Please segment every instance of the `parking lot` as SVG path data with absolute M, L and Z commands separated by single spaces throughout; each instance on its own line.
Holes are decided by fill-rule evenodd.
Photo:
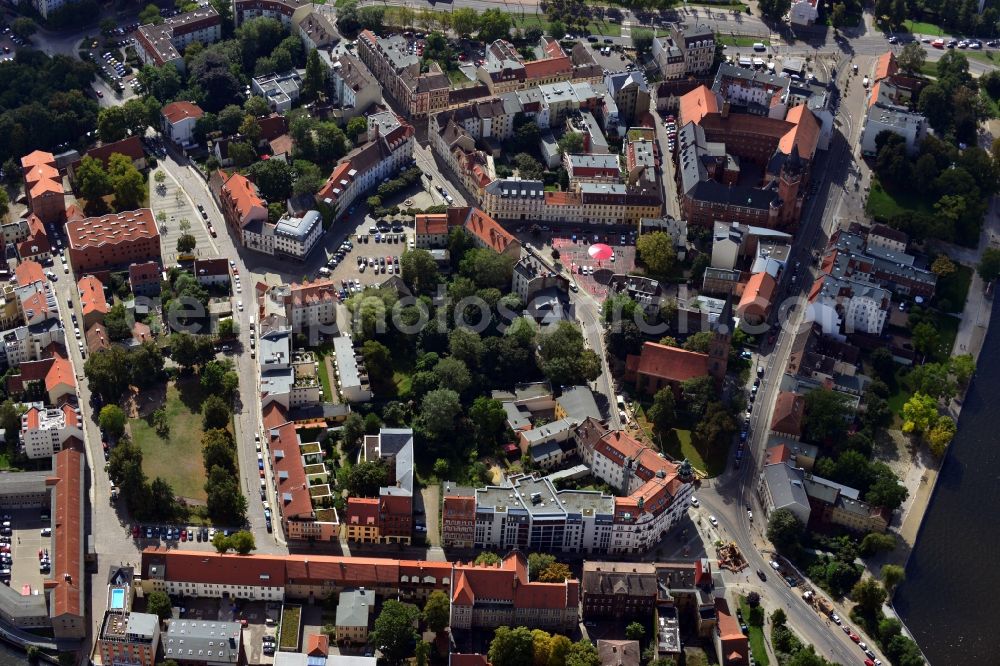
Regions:
M 156 183 L 155 178 L 151 178 L 151 207 L 161 235 L 161 245 L 165 266 L 177 262 L 177 239 L 185 233 L 182 229 L 182 220 L 186 220 L 190 225 L 187 232 L 196 238 L 196 246 L 192 254 L 202 257 L 217 257 L 218 252 L 212 240 L 202 215 L 168 172 L 164 171 L 167 175 L 163 183 Z
M 25 585 L 30 586 L 32 591 L 41 590 L 45 576 L 40 570 L 39 565 L 40 560 L 39 551 L 49 550 L 50 559 L 53 555 L 52 536 L 41 536 L 42 529 L 51 527 L 50 521 L 41 521 L 41 511 L 37 509 L 25 509 L 9 511 L 11 526 L 10 545 L 12 557 L 10 587 L 20 592 Z
M 9 26 L 3 26 L 0 37 L 0 62 L 14 60 L 15 55 L 19 46 L 26 44 L 20 39 L 12 34 Z
M 606 298 L 608 291 L 605 279 L 598 281 L 594 274 L 601 271 L 609 271 L 613 274 L 633 272 L 635 265 L 635 242 L 633 233 L 622 234 L 575 234 L 568 237 L 554 237 L 551 241 L 552 248 L 558 250 L 560 254 L 559 261 L 571 272 L 579 287 L 598 298 Z M 590 256 L 589 249 L 595 243 L 604 243 L 611 247 L 614 253 L 608 260 L 599 260 Z

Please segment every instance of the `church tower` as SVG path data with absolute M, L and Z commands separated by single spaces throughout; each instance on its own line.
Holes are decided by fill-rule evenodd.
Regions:
M 793 144 L 790 155 L 783 163 L 779 173 L 778 184 L 778 195 L 783 204 L 780 213 L 780 225 L 783 229 L 788 226 L 797 224 L 801 205 L 798 196 L 805 167 L 798 150 L 797 144 Z
M 726 298 L 724 307 L 712 330 L 713 334 L 708 353 L 709 357 L 708 372 L 716 381 L 717 385 L 721 387 L 726 374 L 732 338 L 735 325 L 733 315 L 732 296 Z

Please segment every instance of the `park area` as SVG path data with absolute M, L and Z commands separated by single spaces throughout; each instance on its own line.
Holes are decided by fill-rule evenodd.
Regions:
M 168 383 L 158 388 L 146 389 L 136 396 L 130 410 L 129 426 L 133 440 L 141 449 L 143 454 L 143 470 L 149 480 L 159 476 L 169 483 L 177 496 L 200 503 L 206 501 L 205 476 L 201 446 L 203 432 L 201 408 L 205 395 L 197 376 Z M 166 437 L 161 437 L 154 428 L 152 412 L 162 406 L 165 410 L 169 431 Z

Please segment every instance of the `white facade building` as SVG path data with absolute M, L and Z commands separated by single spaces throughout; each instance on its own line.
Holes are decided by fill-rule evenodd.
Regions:
M 818 0 L 793 0 L 788 15 L 789 21 L 792 25 L 809 26 L 813 25 L 818 18 Z
M 32 405 L 21 417 L 21 445 L 27 457 L 32 459 L 47 458 L 62 450 L 67 441 L 71 438 L 83 441 L 80 410 L 74 405 L 68 403 L 59 408 L 47 409 L 39 405 Z

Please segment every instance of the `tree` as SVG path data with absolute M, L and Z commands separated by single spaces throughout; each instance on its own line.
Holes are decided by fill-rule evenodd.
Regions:
M 89 384 L 91 391 L 98 395 L 106 402 L 117 402 L 127 388 L 130 382 L 128 363 L 128 353 L 121 347 L 116 345 L 104 350 L 89 355 L 84 364 L 84 372 Z
M 90 156 L 84 156 L 75 172 L 75 176 L 77 187 L 81 196 L 89 201 L 98 199 L 111 192 L 111 182 L 100 161 Z
M 877 476 L 871 484 L 864 496 L 865 500 L 874 506 L 880 506 L 892 511 L 899 508 L 908 495 L 907 487 L 902 484 L 886 465 L 882 470 L 879 466 L 885 463 L 876 463 L 875 467 Z M 882 473 L 877 472 L 881 469 Z
M 242 524 L 245 520 L 247 501 L 241 490 L 239 483 L 239 478 L 230 471 L 216 466 L 207 471 L 207 478 L 204 488 L 207 496 L 206 503 L 208 514 L 216 524 Z
M 938 277 L 945 277 L 955 272 L 956 271 L 956 267 L 953 261 L 945 255 L 939 255 L 934 261 L 931 266 L 931 271 L 935 273 Z
M 451 12 L 452 28 L 461 38 L 468 38 L 479 27 L 479 16 L 474 9 L 464 7 L 455 9 Z
M 658 276 L 666 276 L 672 269 L 676 260 L 676 254 L 672 237 L 665 232 L 657 231 L 651 233 L 647 233 L 640 236 L 636 244 L 639 257 L 651 273 Z
M 932 128 L 938 131 L 946 130 L 950 125 L 952 120 L 951 111 L 951 101 L 947 92 L 940 83 L 932 83 L 923 88 L 919 97 L 917 108 L 928 120 Z
M 414 644 L 418 637 L 415 625 L 421 613 L 416 606 L 391 599 L 384 602 L 380 613 L 374 624 L 374 628 L 371 633 L 370 642 L 382 653 L 382 657 L 390 664 L 399 664 L 412 654 Z
M 805 394 L 803 425 L 810 441 L 819 442 L 831 441 L 844 435 L 847 429 L 847 422 L 846 418 L 850 412 L 846 401 L 840 393 L 826 389 L 815 389 Z
M 115 204 L 118 210 L 132 210 L 138 208 L 146 194 L 146 185 L 144 176 L 136 168 L 129 157 L 114 152 L 109 159 L 108 166 L 108 177 L 115 196 Z
M 378 460 L 368 460 L 360 462 L 349 469 L 346 480 L 346 488 L 352 496 L 365 497 L 378 496 L 379 488 L 386 485 L 388 478 L 388 470 L 384 461 Z
M 31 18 L 25 17 L 17 17 L 11 24 L 11 32 L 15 35 L 22 39 L 27 40 L 37 31 L 37 25 Z
M 326 85 L 326 71 L 320 59 L 318 49 L 312 48 L 309 53 L 306 60 L 306 65 L 301 96 L 307 102 L 315 100 L 324 92 Z
M 708 404 L 716 397 L 716 388 L 714 380 L 709 376 L 701 376 L 686 380 L 681 383 L 681 393 L 687 412 L 692 419 L 700 419 L 707 409 Z
M 566 656 L 565 662 L 565 666 L 601 666 L 601 662 L 600 657 L 594 644 L 588 640 L 584 638 L 572 644 Z
M 226 536 L 222 530 L 219 530 L 212 539 L 212 543 L 218 553 L 223 554 L 231 549 L 231 541 L 230 537 Z
M 787 621 L 787 616 L 784 610 L 779 607 L 774 610 L 771 615 L 770 619 L 773 627 L 784 627 Z
M 911 73 L 918 73 L 921 71 L 926 59 L 926 52 L 922 46 L 918 41 L 913 41 L 906 44 L 896 57 L 897 62 L 900 68 L 905 71 Z
M 235 460 L 236 444 L 230 432 L 223 429 L 213 429 L 204 432 L 201 443 L 202 444 L 203 464 L 205 470 L 210 470 L 215 466 L 235 472 Z
M 423 618 L 430 629 L 436 633 L 440 632 L 447 627 L 450 619 L 450 601 L 447 595 L 439 589 L 430 594 L 425 604 L 423 612 Z
M 356 412 L 352 412 L 345 420 L 342 429 L 342 439 L 345 449 L 349 450 L 358 445 L 361 437 L 365 433 L 364 419 Z
M 633 34 L 632 39 L 633 48 L 634 48 L 639 56 L 644 56 L 650 52 L 652 46 L 653 36 L 651 31 L 645 30 L 641 31 L 637 31 Z
M 896 538 L 890 534 L 884 534 L 876 532 L 871 532 L 863 538 L 859 548 L 861 554 L 868 556 L 874 555 L 880 552 L 888 552 L 894 549 L 897 545 Z
M 505 11 L 496 8 L 492 9 L 488 9 L 478 16 L 478 39 L 486 43 L 490 43 L 498 39 L 509 39 L 512 25 L 511 15 Z
M 216 395 L 210 395 L 204 402 L 202 407 L 203 423 L 205 429 L 224 428 L 228 426 L 231 415 L 230 408 L 220 396 Z
M 975 361 L 970 353 L 952 357 L 949 362 L 950 372 L 954 374 L 959 385 L 966 386 L 970 380 L 975 371 L 976 367 Z
M 904 422 L 902 428 L 903 432 L 910 433 L 921 433 L 928 432 L 938 420 L 938 410 L 936 400 L 930 396 L 918 392 L 913 394 L 903 407 L 902 414 Z
M 195 236 L 191 234 L 182 234 L 178 239 L 176 245 L 177 252 L 183 254 L 190 254 L 196 248 L 197 240 Z
M 851 597 L 857 603 L 861 610 L 866 616 L 871 617 L 875 616 L 886 599 L 886 590 L 873 578 L 866 578 L 857 582 L 851 590 Z
M 99 425 L 101 429 L 106 435 L 112 439 L 118 439 L 124 434 L 127 421 L 127 417 L 125 413 L 121 408 L 114 404 L 108 404 L 101 408 L 99 415 Z
M 488 655 L 489 661 L 493 666 L 523 666 L 532 663 L 534 639 L 531 630 L 523 626 L 512 629 L 506 626 L 501 626 L 496 629 L 493 639 L 490 644 Z
M 996 248 L 986 248 L 983 252 L 979 263 L 977 269 L 981 278 L 986 282 L 991 282 L 1000 276 L 1000 249 Z
M 954 420 L 950 416 L 944 415 L 937 419 L 935 424 L 927 435 L 928 445 L 932 453 L 936 456 L 941 457 L 956 434 L 957 428 Z
M 710 331 L 700 331 L 688 337 L 683 346 L 685 350 L 703 353 L 708 353 L 715 335 Z
M 138 18 L 141 25 L 151 24 L 160 24 L 164 20 L 160 13 L 160 8 L 154 4 L 149 4 L 139 13 Z M 112 29 L 117 26 L 117 22 L 112 21 Z
M 542 180 L 544 173 L 544 169 L 540 162 L 527 153 L 523 152 L 515 155 L 513 160 L 516 167 L 521 178 L 527 180 Z
M 798 549 L 799 541 L 803 531 L 803 525 L 795 515 L 787 509 L 781 508 L 772 512 L 768 522 L 767 537 L 780 552 L 791 553 Z
M 548 23 L 548 33 L 556 40 L 561 40 L 567 33 L 565 24 L 559 20 L 555 20 Z
M 474 560 L 474 564 L 479 565 L 496 565 L 502 563 L 502 558 L 497 553 L 490 551 L 481 551 Z
M 836 29 L 844 26 L 846 19 L 847 12 L 846 7 L 842 2 L 838 2 L 833 5 L 830 17 L 831 24 Z
M 171 618 L 172 612 L 172 603 L 168 595 L 164 592 L 157 590 L 150 593 L 146 596 L 146 612 L 150 614 L 158 616 L 161 621 Z
M 230 536 L 230 547 L 241 555 L 247 555 L 256 548 L 254 536 L 251 532 L 244 530 L 236 532 Z
M 431 294 L 440 279 L 436 261 L 428 251 L 423 249 L 416 249 L 405 251 L 400 260 L 403 281 L 417 294 Z
M 669 432 L 676 424 L 676 413 L 674 392 L 672 388 L 668 386 L 658 391 L 654 396 L 653 405 L 648 409 L 647 416 L 660 436 Z
M 881 569 L 881 576 L 883 584 L 886 590 L 890 592 L 896 588 L 905 578 L 905 572 L 902 566 L 891 564 L 884 564 Z
M 773 20 L 778 21 L 789 12 L 791 5 L 791 0 L 760 0 L 758 5 L 762 14 L 767 17 Z
M 584 143 L 582 134 L 572 131 L 568 131 L 558 140 L 557 144 L 561 155 L 568 154 L 578 154 L 584 152 Z
M 646 630 L 643 624 L 639 622 L 632 622 L 626 626 L 626 639 L 631 640 L 642 641 L 645 635 Z
M 461 413 L 461 405 L 458 394 L 454 391 L 449 389 L 435 389 L 425 395 L 421 404 L 422 408 L 421 419 L 432 436 L 438 437 L 453 429 L 456 417 Z
M 366 340 L 362 346 L 362 354 L 364 358 L 365 366 L 374 383 L 380 384 L 384 384 L 392 380 L 392 355 L 389 349 L 383 344 L 375 340 Z
M 275 159 L 259 161 L 251 166 L 248 173 L 256 185 L 262 197 L 268 201 L 283 201 L 291 195 L 293 183 L 292 167 L 285 160 Z
M 468 369 L 465 363 L 457 358 L 449 357 L 439 361 L 433 371 L 438 380 L 439 386 L 445 389 L 450 389 L 461 395 L 470 385 L 472 380 Z
M 529 579 L 534 581 L 538 580 L 543 571 L 556 562 L 555 556 L 547 553 L 530 553 L 528 557 L 528 565 Z
M 555 384 L 569 386 L 580 384 L 594 380 L 601 373 L 601 363 L 595 352 L 584 347 L 582 330 L 576 325 L 569 322 L 560 322 L 553 331 L 540 336 L 538 353 L 541 360 L 539 366 L 547 378 Z

